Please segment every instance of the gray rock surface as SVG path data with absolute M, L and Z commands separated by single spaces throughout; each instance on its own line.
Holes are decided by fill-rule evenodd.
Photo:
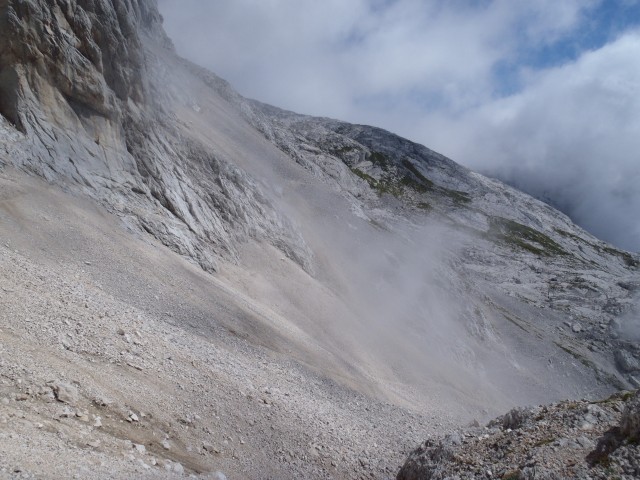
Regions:
M 66 403 L 72 406 L 76 405 L 79 399 L 79 394 L 78 389 L 74 386 L 68 383 L 62 382 L 55 382 L 52 387 L 54 393 L 57 400 L 61 402 Z
M 640 362 L 629 352 L 625 350 L 618 350 L 615 355 L 616 364 L 620 370 L 626 373 L 630 373 L 635 372 L 640 370 Z
M 81 190 L 129 220 L 133 227 L 151 234 L 176 251 L 193 259 L 207 270 L 215 270 L 216 257 L 237 258 L 237 242 L 252 237 L 267 239 L 306 268 L 310 268 L 310 253 L 300 236 L 262 193 L 255 181 L 201 141 L 186 138 L 169 107 L 172 101 L 155 75 L 154 66 L 162 55 L 175 56 L 170 42 L 164 34 L 155 2 L 147 0 L 109 1 L 28 0 L 3 2 L 0 8 L 0 113 L 25 135 L 8 146 L 13 163 L 54 182 Z M 157 56 L 144 46 L 151 42 L 161 51 Z
M 586 401 L 566 402 L 531 409 L 531 414 L 519 421 L 517 430 L 510 428 L 514 416 L 512 412 L 489 423 L 486 427 L 470 429 L 459 433 L 465 439 L 459 443 L 452 442 L 450 436 L 437 440 L 428 440 L 410 454 L 406 462 L 397 475 L 397 480 L 423 480 L 495 478 L 510 479 L 561 479 L 580 478 L 603 479 L 615 478 L 626 479 L 636 478 L 640 473 L 640 449 L 635 439 L 638 432 L 638 406 L 639 392 L 620 393 L 595 403 Z M 586 416 L 591 417 L 592 425 L 588 430 L 581 428 Z
M 630 439 L 637 441 L 640 437 L 640 392 L 637 392 L 635 396 L 627 404 L 621 418 L 620 426 L 621 434 Z

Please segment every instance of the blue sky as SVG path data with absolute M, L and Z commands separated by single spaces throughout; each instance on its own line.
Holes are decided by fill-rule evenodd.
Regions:
M 229 80 L 244 95 L 302 113 L 326 116 L 383 127 L 434 149 L 471 168 L 501 178 L 564 209 L 574 220 L 600 237 L 628 249 L 640 250 L 640 133 L 640 0 L 323 0 L 159 0 L 168 31 L 180 53 Z
M 626 31 L 636 29 L 640 23 L 640 9 L 637 2 L 621 0 L 608 0 L 610 1 L 586 2 L 583 7 L 582 19 L 569 29 L 561 36 L 548 44 L 534 45 L 530 46 L 525 40 L 515 56 L 497 63 L 494 67 L 494 71 L 496 86 L 496 95 L 508 95 L 517 92 L 522 86 L 519 80 L 519 72 L 524 68 L 536 70 L 557 67 L 576 60 L 585 52 L 598 49 L 613 41 Z

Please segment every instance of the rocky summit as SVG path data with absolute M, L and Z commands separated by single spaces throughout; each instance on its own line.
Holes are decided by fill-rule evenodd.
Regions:
M 218 76 L 179 57 L 165 32 L 155 0 L 0 0 L 0 478 L 395 478 L 481 478 L 632 478 L 636 474 L 637 397 L 617 391 L 640 387 L 640 350 L 637 330 L 640 257 L 596 239 L 554 208 L 502 183 L 473 172 L 427 148 L 377 128 L 296 114 L 243 97 Z M 459 429 L 473 422 L 482 423 L 509 410 L 508 415 L 484 428 Z

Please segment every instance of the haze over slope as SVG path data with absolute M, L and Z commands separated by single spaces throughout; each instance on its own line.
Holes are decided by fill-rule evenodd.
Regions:
M 437 0 L 349 1 L 277 0 L 259 3 L 249 0 L 220 1 L 196 0 L 160 0 L 159 6 L 166 19 L 165 26 L 181 55 L 226 77 L 242 94 L 295 111 L 377 125 L 435 149 L 467 167 L 502 180 L 555 206 L 596 236 L 631 251 L 640 251 L 640 192 L 637 187 L 640 168 L 636 154 L 640 146 L 638 119 L 640 115 L 640 67 L 635 60 L 640 53 L 640 9 L 636 0 L 506 2 L 498 0 L 442 2 Z
M 636 319 L 629 316 L 638 287 L 638 257 L 598 241 L 550 207 L 500 183 L 475 174 L 428 149 L 376 128 L 299 115 L 242 98 L 222 79 L 178 57 L 164 33 L 154 0 L 87 1 L 0 2 L 0 123 L 3 194 L 1 232 L 6 242 L 2 266 L 7 285 L 2 318 L 12 358 L 31 351 L 23 366 L 4 364 L 7 398 L 26 396 L 26 404 L 11 407 L 35 415 L 56 415 L 54 405 L 45 405 L 51 378 L 76 383 L 80 416 L 86 408 L 115 420 L 103 430 L 65 420 L 65 434 L 77 444 L 86 435 L 99 435 L 105 445 L 100 476 L 146 473 L 147 455 L 121 464 L 113 457 L 123 439 L 145 444 L 154 455 L 180 461 L 193 472 L 212 471 L 219 463 L 231 477 L 310 476 L 358 477 L 364 469 L 379 477 L 394 471 L 405 450 L 435 426 L 467 421 L 517 404 L 602 393 L 638 381 L 637 345 L 625 333 Z M 4 453 L 42 474 L 47 468 L 27 460 L 20 444 Z M 70 374 L 68 364 L 82 365 L 82 377 L 101 371 L 99 382 Z M 115 405 L 95 405 L 99 389 L 119 399 Z M 127 422 L 129 411 L 148 414 L 159 421 Z M 38 296 L 29 300 L 26 291 L 38 287 Z M 162 446 L 168 437 L 179 451 Z M 41 297 L 45 303 L 21 309 Z

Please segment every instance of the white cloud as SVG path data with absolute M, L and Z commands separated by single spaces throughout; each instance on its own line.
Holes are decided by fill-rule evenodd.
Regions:
M 457 158 L 464 158 L 473 167 L 502 177 L 537 195 L 550 199 L 596 235 L 629 249 L 640 250 L 640 89 L 640 32 L 627 34 L 601 49 L 586 53 L 573 63 L 538 74 L 531 78 L 522 93 L 486 104 L 461 118 L 432 120 L 432 131 L 456 131 L 458 138 L 444 134 L 440 136 L 441 148 Z
M 161 0 L 160 4 L 167 17 L 167 27 L 180 52 L 225 77 L 244 94 L 281 106 L 308 113 L 354 118 L 362 117 L 363 99 L 410 94 L 423 97 L 436 96 L 455 109 L 465 108 L 490 95 L 492 69 L 496 61 L 514 54 L 522 42 L 540 44 L 574 26 L 586 3 L 575 0 L 559 2 L 547 0 L 537 2 L 502 0 L 491 2 L 423 0 L 325 0 L 215 0 Z

